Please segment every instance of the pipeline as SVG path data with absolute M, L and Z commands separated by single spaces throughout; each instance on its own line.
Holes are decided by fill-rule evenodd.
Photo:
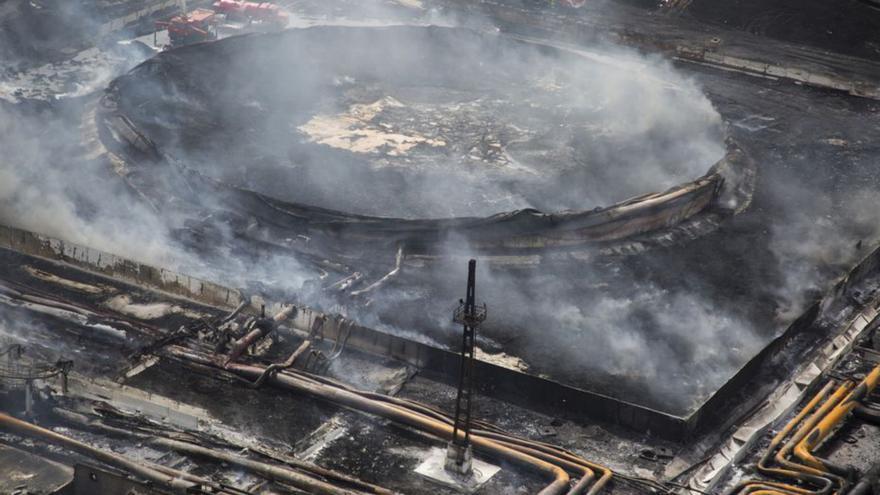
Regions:
M 91 430 L 100 430 L 114 436 L 132 438 L 144 443 L 149 443 L 155 446 L 202 456 L 230 464 L 238 465 L 268 477 L 286 482 L 296 488 L 307 490 L 311 493 L 331 493 L 321 484 L 315 484 L 313 479 L 291 470 L 258 461 L 253 461 L 236 456 L 232 459 L 224 453 L 198 446 L 190 442 L 184 442 L 161 436 L 154 433 L 141 433 L 130 428 L 120 428 L 108 425 L 102 421 L 90 419 L 87 415 L 56 407 L 51 410 L 55 416 L 77 428 L 85 427 Z M 356 478 L 330 470 L 287 456 L 280 460 L 253 447 L 248 447 L 248 450 L 309 473 L 326 479 L 341 482 L 354 488 L 356 492 L 342 491 L 333 492 L 338 494 L 367 493 L 378 495 L 395 495 L 393 492 L 382 487 L 364 482 Z M 253 464 L 240 463 L 237 459 L 243 459 Z M 199 452 L 188 447 L 200 447 Z M 155 467 L 160 470 L 161 465 Z
M 598 493 L 609 483 L 613 476 L 612 471 L 606 467 L 591 463 L 570 452 L 550 444 L 515 437 L 508 434 L 493 425 L 487 423 L 475 421 L 477 428 L 472 429 L 472 433 L 507 444 L 515 449 L 522 450 L 528 449 L 530 454 L 548 461 L 568 467 L 572 471 L 581 475 L 579 482 L 569 491 L 567 495 L 577 495 L 585 492 L 586 488 L 595 480 L 595 471 L 601 471 L 602 475 L 586 494 L 591 495 Z M 371 392 L 360 391 L 329 378 L 297 372 L 301 379 L 342 389 L 368 399 L 388 403 L 429 417 L 453 426 L 453 419 L 441 411 L 429 406 L 413 401 Z
M 812 411 L 823 401 L 834 386 L 834 382 L 828 382 L 794 418 L 790 421 L 774 436 L 765 452 L 757 464 L 758 471 L 766 475 L 792 479 L 796 481 L 811 481 L 823 487 L 817 491 L 805 490 L 801 488 L 778 483 L 749 480 L 743 481 L 728 491 L 728 495 L 753 493 L 757 491 L 778 489 L 781 493 L 796 493 L 800 495 L 805 495 L 811 493 L 823 495 L 827 494 L 833 486 L 832 482 L 826 478 L 806 474 L 796 470 L 773 468 L 768 465 L 774 452 L 784 440 L 804 419 Z
M 262 385 L 269 376 L 273 375 L 282 370 L 292 367 L 298 358 L 310 348 L 312 343 L 311 340 L 305 340 L 284 362 L 278 363 L 274 363 L 267 367 L 259 377 L 255 381 L 251 383 L 251 387 L 258 388 Z
M 189 443 L 166 438 L 157 437 L 148 441 L 150 445 L 215 460 L 238 466 L 267 478 L 289 484 L 296 488 L 319 495 L 359 495 L 364 492 L 348 490 L 296 472 L 291 470 L 249 459 L 239 456 Z
M 817 470 L 834 472 L 839 475 L 847 475 L 846 470 L 835 465 L 827 460 L 816 457 L 813 452 L 821 443 L 828 438 L 833 430 L 843 422 L 846 417 L 868 397 L 880 381 L 880 365 L 878 365 L 866 376 L 858 386 L 854 389 L 810 431 L 808 435 L 798 443 L 794 451 L 796 456 L 807 465 Z
M 555 462 L 572 466 L 571 469 L 584 475 L 582 479 L 569 494 L 575 495 L 583 492 L 585 488 L 595 477 L 595 471 L 599 471 L 603 474 L 587 494 L 594 495 L 602 490 L 613 477 L 613 472 L 605 467 L 588 461 L 570 452 L 548 443 L 519 438 L 508 434 L 494 425 L 480 421 L 474 421 L 475 428 L 470 432 L 488 438 L 511 444 L 516 448 L 524 448 L 537 449 L 543 455 L 553 456 Z M 326 377 L 297 372 L 299 378 L 342 389 L 369 399 L 387 403 L 425 415 L 453 426 L 454 420 L 446 414 L 433 407 L 413 401 L 377 393 L 361 391 Z M 584 469 L 590 471 L 585 474 Z
M 598 493 L 609 483 L 613 476 L 613 472 L 605 467 L 585 460 L 570 452 L 550 444 L 515 437 L 490 424 L 478 421 L 472 433 L 507 444 L 517 450 L 526 451 L 535 456 L 554 463 L 566 466 L 572 471 L 581 475 L 580 481 L 569 491 L 567 495 L 577 495 L 583 493 L 595 478 L 595 471 L 601 471 L 602 475 L 586 494 L 591 495 Z M 345 390 L 365 398 L 390 404 L 441 421 L 450 426 L 454 424 L 453 419 L 444 413 L 432 407 L 413 401 L 371 392 L 360 391 L 329 378 L 313 375 L 298 371 L 297 375 L 301 379 Z
M 211 481 L 165 467 L 148 463 L 138 463 L 119 455 L 93 447 L 79 441 L 27 422 L 15 418 L 0 411 L 0 425 L 4 430 L 65 448 L 135 475 L 145 480 L 176 493 L 212 493 L 228 495 L 239 495 L 246 492 L 223 486 Z M 208 491 L 209 486 L 212 490 Z
M 269 382 L 277 386 L 310 395 L 360 411 L 380 416 L 418 429 L 442 438 L 451 438 L 453 428 L 449 424 L 411 410 L 388 403 L 365 398 L 354 392 L 329 385 L 294 374 L 286 372 L 267 378 Z M 482 436 L 472 436 L 472 442 L 474 447 L 492 456 L 522 465 L 551 478 L 551 482 L 540 491 L 538 495 L 561 495 L 568 492 L 569 474 L 559 465 L 546 461 Z M 177 346 L 172 346 L 167 349 L 173 356 L 207 366 L 215 365 L 210 357 L 197 354 L 187 349 Z M 245 378 L 258 378 L 265 369 L 258 366 L 235 363 L 230 363 L 224 368 Z
M 254 329 L 240 339 L 233 343 L 229 354 L 224 363 L 225 366 L 238 359 L 245 351 L 249 347 L 261 339 L 275 331 L 277 329 L 277 325 L 285 320 L 296 311 L 296 307 L 291 305 L 281 311 L 271 318 L 266 318 L 264 313 L 262 318 L 256 321 Z
M 796 462 L 791 459 L 794 449 L 809 433 L 816 424 L 822 420 L 846 395 L 855 385 L 851 382 L 846 382 L 836 388 L 835 392 L 813 413 L 809 416 L 801 427 L 785 444 L 775 457 L 776 462 L 784 467 L 801 473 L 800 479 L 809 480 L 811 476 L 817 476 L 824 479 L 820 482 L 824 485 L 830 484 L 843 491 L 847 484 L 845 479 L 833 473 L 812 468 Z M 827 490 L 831 490 L 830 486 Z
M 878 365 L 857 385 L 851 379 L 839 385 L 832 394 L 835 384 L 831 380 L 814 396 L 804 408 L 775 435 L 757 466 L 758 471 L 767 476 L 791 480 L 793 484 L 753 480 L 742 481 L 728 491 L 728 495 L 742 494 L 761 495 L 823 495 L 845 493 L 850 484 L 847 479 L 851 471 L 812 454 L 850 414 L 874 414 L 878 411 L 869 410 L 862 403 L 876 387 L 880 381 L 880 365 Z M 771 456 L 780 467 L 768 466 Z M 808 484 L 817 488 L 812 490 L 803 488 L 801 484 Z M 859 491 L 866 490 L 860 486 Z M 790 436 L 784 444 L 783 440 Z
M 606 468 L 586 461 L 579 457 L 556 447 L 503 434 L 496 427 L 482 423 L 477 423 L 482 433 L 471 437 L 474 447 L 492 456 L 527 467 L 550 478 L 550 482 L 540 491 L 538 495 L 580 495 L 590 486 L 587 495 L 594 495 L 603 489 L 612 478 L 614 474 Z M 379 394 L 364 393 L 367 397 L 352 389 L 323 381 L 292 370 L 283 372 L 268 373 L 264 380 L 277 386 L 307 394 L 363 412 L 384 417 L 393 421 L 413 427 L 442 438 L 451 438 L 453 430 L 450 419 L 435 409 L 412 401 L 384 396 L 381 401 L 376 398 Z M 234 363 L 234 358 L 240 357 L 248 346 L 259 339 L 255 339 L 246 345 L 236 345 L 225 360 L 174 344 L 165 347 L 163 353 L 183 360 L 191 365 L 223 369 L 250 380 L 258 380 L 266 371 L 265 367 Z M 151 336 L 163 333 L 158 329 L 127 318 L 123 322 L 132 329 L 143 328 Z M 61 304 L 73 311 L 81 312 L 87 308 L 61 301 L 53 300 L 39 302 L 49 305 Z M 272 319 L 276 323 L 285 320 L 296 308 L 291 305 Z M 574 487 L 569 488 L 570 478 L 568 472 L 560 466 L 565 466 L 581 477 Z M 496 440 L 488 437 L 494 434 L 503 436 L 504 440 Z M 595 471 L 602 471 L 602 476 L 594 483 Z M 167 470 L 157 465 L 155 469 L 159 475 Z M 25 295 L 19 292 L 15 296 Z
M 145 467 L 121 457 L 95 449 L 94 451 L 81 450 L 89 447 L 67 438 L 72 443 L 64 445 L 76 451 L 127 471 L 162 486 L 175 487 L 166 484 L 169 477 L 181 486 L 187 484 L 220 487 L 217 483 L 196 476 L 157 464 Z M 323 493 L 341 495 L 367 492 L 382 495 L 390 495 L 394 493 L 378 486 L 364 483 L 357 479 L 296 460 L 287 460 L 292 464 L 301 469 L 329 479 L 334 479 L 357 487 L 363 491 L 354 492 L 337 488 L 324 482 L 324 486 L 309 484 L 309 478 L 292 471 L 261 463 L 252 464 L 273 467 L 274 474 L 295 487 L 307 489 L 310 493 Z M 32 296 L 0 284 L 0 291 L 4 291 L 15 297 L 34 303 L 67 311 L 93 319 L 125 324 L 126 328 L 136 330 L 147 330 L 147 335 L 154 336 L 158 333 L 163 333 L 158 329 L 128 318 L 121 319 L 105 312 L 95 312 L 91 309 L 77 304 L 60 301 L 53 295 L 47 294 L 43 297 Z M 289 306 L 270 319 L 266 319 L 272 327 L 285 320 L 296 310 L 295 306 Z M 285 363 L 281 363 L 280 368 L 288 363 L 290 367 L 298 356 L 308 348 L 304 343 Z M 244 302 L 233 310 L 222 322 L 230 322 L 245 306 Z M 219 493 L 232 493 L 228 487 L 221 487 Z M 36 430 L 21 430 L 21 434 L 34 433 Z M 131 433 L 116 429 L 117 434 Z M 66 438 L 58 436 L 50 441 Z M 12 428 L 20 425 L 10 423 Z M 102 424 L 102 428 L 113 429 Z M 55 434 L 48 430 L 43 430 L 49 434 Z M 236 494 L 243 492 L 233 489 Z M 18 422 L 26 425 L 30 423 Z

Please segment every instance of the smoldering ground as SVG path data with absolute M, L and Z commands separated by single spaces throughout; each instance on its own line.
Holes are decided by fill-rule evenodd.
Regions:
M 155 77 L 137 96 L 155 107 L 138 115 L 165 152 L 205 173 L 287 199 L 353 211 L 408 216 L 488 213 L 516 207 L 588 208 L 700 176 L 720 154 L 722 121 L 699 85 L 667 64 L 604 48 L 593 53 L 612 62 L 568 72 L 568 57 L 548 56 L 543 49 L 509 53 L 500 48 L 490 56 L 454 57 L 451 48 L 472 49 L 473 38 L 409 46 L 393 36 L 388 51 L 377 47 L 378 55 L 331 60 L 326 53 L 346 53 L 325 36 L 315 45 L 297 45 L 295 52 L 241 52 L 222 44 L 191 73 L 184 50 L 139 67 L 131 76 Z M 862 200 L 850 203 L 845 184 L 825 201 L 816 201 L 818 187 L 787 165 L 804 163 L 762 142 L 756 150 L 762 199 L 752 209 L 708 237 L 617 263 L 598 262 L 548 268 L 528 273 L 481 268 L 477 289 L 492 311 L 480 345 L 493 352 L 521 353 L 536 372 L 590 384 L 629 398 L 651 393 L 643 399 L 667 410 L 688 410 L 718 386 L 863 251 L 852 249 L 857 237 L 870 247 L 877 218 L 869 185 Z M 1 221 L 235 285 L 258 280 L 325 309 L 339 309 L 366 324 L 443 344 L 455 344 L 455 330 L 448 317 L 462 291 L 464 262 L 407 273 L 368 296 L 369 302 L 323 291 L 303 291 L 302 282 L 315 276 L 290 257 L 254 254 L 261 248 L 227 228 L 220 215 L 201 217 L 221 234 L 212 258 L 179 245 L 176 234 L 188 219 L 174 215 L 172 208 L 155 211 L 108 172 L 107 163 L 80 163 L 78 110 L 15 110 L 3 114 Z M 303 129 L 317 114 L 341 125 L 353 144 L 367 131 L 384 134 L 385 146 L 365 153 L 384 167 L 376 168 L 356 152 L 315 141 Z M 512 162 L 538 163 L 530 181 L 511 182 L 488 157 L 494 143 L 503 143 Z M 457 137 L 426 135 L 439 115 L 477 144 L 445 154 L 426 140 Z M 533 148 L 523 147 L 513 126 L 531 120 L 534 130 L 555 119 L 572 125 L 526 136 Z M 420 86 L 434 87 L 439 73 L 448 106 L 426 104 Z M 743 130 L 745 138 L 773 141 L 792 127 Z M 725 119 L 753 118 L 722 94 Z M 574 167 L 544 183 L 539 180 L 550 162 Z M 510 118 L 503 126 L 483 119 L 502 105 Z M 363 117 L 379 101 L 378 120 L 358 118 L 350 130 L 348 118 Z M 423 170 L 406 161 L 409 152 L 434 165 Z M 541 99 L 526 89 L 542 83 L 552 97 Z M 813 130 L 794 137 L 792 147 L 813 141 Z M 663 385 L 646 391 L 645 378 L 664 376 Z M 834 159 L 833 149 L 808 156 L 817 161 Z M 760 112 L 786 114 L 791 101 Z M 389 153 L 400 143 L 417 145 L 396 156 Z M 527 101 L 541 105 L 544 121 L 535 117 Z M 341 66 L 362 69 L 360 78 L 336 69 Z M 736 98 L 747 100 L 755 90 L 746 84 Z M 215 198 L 197 198 L 208 211 L 216 207 Z M 850 137 L 865 131 L 861 123 L 848 126 Z M 473 112 L 462 95 L 482 100 Z M 412 127 L 384 128 L 413 118 Z M 821 105 L 809 117 L 829 113 Z M 571 159 L 579 148 L 583 163 Z
M 666 188 L 702 175 L 723 153 L 721 118 L 696 85 L 662 61 L 644 59 L 618 49 L 581 56 L 545 47 L 534 47 L 468 31 L 414 28 L 384 28 L 379 30 L 319 29 L 266 38 L 241 40 L 152 60 L 117 82 L 123 109 L 167 153 L 209 175 L 283 199 L 353 212 L 411 216 L 480 215 L 514 208 L 583 209 Z M 625 378 L 633 385 L 652 375 L 668 376 L 675 399 L 663 398 L 670 390 L 656 390 L 653 399 L 673 408 L 713 391 L 761 342 L 741 315 L 713 311 L 708 300 L 681 287 L 667 288 L 631 275 L 601 274 L 589 264 L 546 271 L 538 275 L 484 272 L 482 283 L 498 313 L 489 333 L 501 349 L 522 351 L 537 371 L 589 387 Z M 371 294 L 368 308 L 324 292 L 301 294 L 304 299 L 321 307 L 338 309 L 363 322 L 420 340 L 448 343 L 448 302 L 457 299 L 456 267 L 447 266 Z M 476 147 L 495 145 L 507 161 L 472 156 Z M 287 51 L 264 51 L 265 44 L 287 47 Z M 509 120 L 502 123 L 491 121 L 493 114 Z M 541 370 L 541 362 L 562 363 Z M 230 68 L 227 60 L 244 62 Z M 444 134 L 429 134 L 441 126 Z
M 176 220 L 157 216 L 110 173 L 107 163 L 100 160 L 89 160 L 79 132 L 83 108 L 78 101 L 59 103 L 36 102 L 18 105 L 0 105 L 0 143 L 3 153 L 0 163 L 0 220 L 3 224 L 27 229 L 120 254 L 129 253 L 135 258 L 153 263 L 177 265 L 182 261 L 175 256 L 187 257 L 175 249 L 167 233 Z

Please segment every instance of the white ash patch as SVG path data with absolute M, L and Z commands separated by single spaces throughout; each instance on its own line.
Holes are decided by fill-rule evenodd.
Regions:
M 114 288 L 102 285 L 92 285 L 79 282 L 61 277 L 28 265 L 23 268 L 28 274 L 40 280 L 88 294 L 99 294 L 107 292 L 115 292 Z
M 475 355 L 476 359 L 490 363 L 498 366 L 523 372 L 528 371 L 529 365 L 519 357 L 509 355 L 503 352 L 495 353 L 489 353 L 477 347 L 475 350 Z
M 387 124 L 373 122 L 375 117 L 386 108 L 392 107 L 401 108 L 404 104 L 392 97 L 387 96 L 369 104 L 354 104 L 350 106 L 348 112 L 335 115 L 316 115 L 308 122 L 297 128 L 313 142 L 358 153 L 380 153 L 390 156 L 403 156 L 416 146 L 423 145 L 434 147 L 446 147 L 446 141 L 431 138 L 412 132 L 395 131 Z
M 201 318 L 207 316 L 200 313 L 185 309 L 177 305 L 173 305 L 169 303 L 152 303 L 146 304 L 138 303 L 134 303 L 129 295 L 124 294 L 115 296 L 107 300 L 104 305 L 112 310 L 143 320 L 151 320 L 160 318 L 174 314 L 181 314 L 191 318 Z

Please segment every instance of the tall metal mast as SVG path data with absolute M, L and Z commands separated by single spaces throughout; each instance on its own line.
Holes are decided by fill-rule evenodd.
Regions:
M 454 312 L 453 321 L 463 325 L 463 334 L 460 364 L 459 383 L 457 395 L 453 431 L 453 436 L 447 450 L 446 469 L 461 474 L 470 474 L 472 465 L 472 450 L 470 442 L 470 431 L 474 370 L 475 335 L 477 327 L 486 319 L 487 311 L 485 304 L 478 307 L 475 301 L 475 280 L 476 260 L 471 259 L 468 265 L 468 276 L 466 298 L 460 301 L 459 307 Z

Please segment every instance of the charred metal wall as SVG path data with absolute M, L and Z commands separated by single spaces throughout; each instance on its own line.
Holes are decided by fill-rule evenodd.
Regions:
M 227 198 L 229 204 L 271 204 L 273 219 L 266 219 L 266 224 L 291 224 L 285 228 L 296 229 L 299 234 L 319 235 L 323 234 L 339 237 L 338 241 L 374 242 L 386 245 L 396 241 L 405 244 L 407 255 L 424 254 L 429 258 L 441 250 L 449 250 L 447 240 L 451 231 L 469 240 L 468 247 L 484 255 L 521 256 L 536 254 L 541 255 L 550 250 L 590 249 L 603 244 L 624 241 L 632 237 L 671 228 L 713 207 L 726 184 L 719 171 L 725 167 L 737 170 L 749 170 L 753 166 L 749 157 L 733 142 L 729 140 L 725 157 L 712 167 L 705 176 L 667 191 L 644 195 L 603 208 L 576 212 L 544 213 L 533 210 L 520 210 L 477 219 L 467 218 L 408 220 L 369 217 L 280 201 L 247 191 L 214 183 L 212 192 Z M 138 170 L 137 162 L 144 159 L 156 160 L 159 154 L 153 144 L 123 115 L 118 113 L 112 89 L 104 98 L 95 118 L 105 146 L 131 170 Z M 194 184 L 198 184 L 201 175 L 193 174 Z M 151 173 L 156 173 L 156 167 L 150 166 Z M 259 217 L 259 212 L 248 212 Z

